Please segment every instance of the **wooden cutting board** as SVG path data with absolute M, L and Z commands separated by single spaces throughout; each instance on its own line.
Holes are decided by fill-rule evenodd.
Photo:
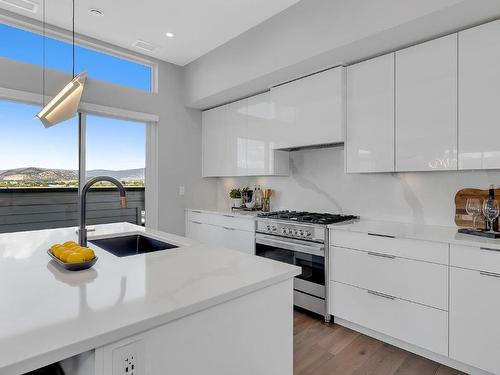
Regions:
M 466 203 L 468 198 L 478 198 L 484 201 L 488 198 L 489 189 L 483 190 L 470 188 L 466 188 L 458 191 L 455 196 L 455 205 L 456 209 L 455 214 L 455 221 L 456 225 L 462 228 L 472 228 L 473 220 L 472 216 L 467 214 L 466 209 Z M 477 217 L 476 221 L 476 225 L 478 228 L 485 229 L 485 223 L 483 215 Z M 500 187 L 495 190 L 495 198 L 500 201 Z

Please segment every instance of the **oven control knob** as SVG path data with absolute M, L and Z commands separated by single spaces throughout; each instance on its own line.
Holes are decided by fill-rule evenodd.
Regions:
M 276 232 L 277 231 L 277 227 L 276 226 L 272 226 L 272 228 L 271 228 L 273 232 Z
M 309 237 L 313 234 L 309 231 L 306 231 L 306 236 Z
M 281 230 L 282 234 L 286 234 L 286 228 L 281 228 Z
M 304 235 L 304 231 L 302 230 L 300 230 L 299 233 L 300 236 L 303 236 Z
M 271 231 L 271 226 L 269 225 L 267 225 L 267 231 Z
M 295 228 L 293 232 L 296 237 L 298 234 L 298 230 L 296 229 Z
M 292 235 L 293 232 L 291 228 L 288 229 L 288 234 L 291 235 Z

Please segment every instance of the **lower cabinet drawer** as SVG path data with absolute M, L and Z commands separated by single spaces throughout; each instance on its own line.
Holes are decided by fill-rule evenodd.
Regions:
M 337 282 L 331 282 L 330 295 L 330 308 L 332 315 L 411 344 L 442 355 L 448 356 L 448 313 L 444 311 L 380 294 L 376 292 L 347 285 Z
M 209 220 L 210 215 L 201 211 L 191 210 L 192 211 L 187 211 L 186 216 L 187 214 L 187 220 L 206 224 L 210 221 Z
M 441 309 L 448 310 L 448 267 L 443 265 L 407 259 L 380 253 L 341 248 L 331 246 L 330 251 L 330 276 L 332 280 L 367 289 L 371 289 L 403 299 Z
M 230 214 L 214 214 L 209 216 L 209 223 L 214 225 L 223 227 L 243 230 L 250 231 L 255 231 L 255 222 L 252 217 L 248 219 L 244 218 L 236 217 Z
M 225 247 L 247 253 L 247 254 L 255 255 L 255 235 L 253 232 L 223 227 L 210 226 L 216 230 L 215 238 L 218 237 L 220 241 L 219 244 Z

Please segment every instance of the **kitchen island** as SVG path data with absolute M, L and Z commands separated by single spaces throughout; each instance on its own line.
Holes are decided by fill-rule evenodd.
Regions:
M 94 268 L 76 272 L 62 270 L 50 260 L 46 252 L 50 245 L 76 239 L 76 228 L 53 229 L 0 235 L 0 287 L 2 299 L 0 314 L 0 371 L 2 375 L 21 374 L 61 360 L 68 375 L 111 375 L 124 373 L 125 363 L 134 364 L 135 374 L 261 374 L 292 375 L 293 295 L 293 277 L 300 273 L 300 268 L 227 249 L 203 245 L 188 239 L 126 223 L 95 225 L 95 231 L 89 232 L 89 240 L 140 233 L 179 246 L 174 249 L 125 257 L 117 257 L 89 243 L 99 258 Z

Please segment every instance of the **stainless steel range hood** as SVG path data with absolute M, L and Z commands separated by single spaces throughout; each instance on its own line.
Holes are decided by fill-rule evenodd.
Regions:
M 73 78 L 47 105 L 36 115 L 46 128 L 50 127 L 66 120 L 72 117 L 77 113 L 87 75 L 87 71 L 84 71 Z

